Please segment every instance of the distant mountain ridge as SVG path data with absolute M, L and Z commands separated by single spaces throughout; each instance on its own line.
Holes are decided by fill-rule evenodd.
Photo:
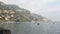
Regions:
M 4 5 L 4 6 L 9 8 L 10 9 L 15 9 L 13 10 L 22 9 L 20 8 L 16 5 Z
M 39 22 L 37 21 L 42 22 L 48 22 L 53 20 L 50 20 L 39 15 L 35 14 L 30 14 L 32 13 L 28 10 L 21 8 L 16 5 L 9 5 L 2 2 L 0 2 L 0 22 L 1 20 L 4 21 L 10 21 L 19 22 L 17 21 L 22 22 Z M 17 10 L 17 11 L 16 12 L 16 10 Z M 3 12 L 2 13 L 2 11 L 3 11 Z M 5 15 L 4 16 L 4 14 L 5 14 Z

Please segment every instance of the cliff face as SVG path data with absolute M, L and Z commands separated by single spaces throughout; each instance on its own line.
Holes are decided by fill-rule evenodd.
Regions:
M 45 20 L 42 19 L 45 19 L 41 16 L 36 14 L 31 14 L 30 11 L 22 8 L 20 8 L 16 5 L 9 5 L 2 2 L 0 2 L 0 22 L 5 22 L 9 21 L 18 22 L 37 22 L 35 21 L 39 22 L 37 21 L 41 22 L 39 21 L 45 21 Z M 48 21 L 47 19 L 46 22 L 47 21 Z

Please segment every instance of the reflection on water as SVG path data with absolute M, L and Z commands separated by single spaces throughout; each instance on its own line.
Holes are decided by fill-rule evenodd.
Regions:
M 12 32 L 12 34 L 60 34 L 60 23 L 54 23 L 56 24 L 52 23 L 33 23 L 27 22 L 29 23 L 24 23 L 20 22 L 22 23 L 9 23 L 1 25 L 0 26 L 11 30 Z

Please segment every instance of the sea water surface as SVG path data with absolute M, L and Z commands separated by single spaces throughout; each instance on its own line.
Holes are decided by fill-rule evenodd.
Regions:
M 6 23 L 2 25 L 0 25 L 2 27 L 7 28 L 5 29 L 10 29 L 11 30 L 11 34 L 60 34 L 60 23 L 56 22 L 57 23 L 50 23 L 52 22 L 46 23 L 41 23 L 43 22 L 39 23 L 41 22 L 34 23 L 30 22 L 17 22 L 15 23 Z

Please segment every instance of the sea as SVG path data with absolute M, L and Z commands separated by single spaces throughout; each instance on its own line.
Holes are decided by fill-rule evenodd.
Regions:
M 14 23 L 8 23 L 0 24 L 0 27 L 2 27 L 6 29 L 10 29 L 11 30 L 11 34 L 60 34 L 60 22 L 46 22 L 48 23 L 44 22 L 46 23 L 42 22 L 36 22 L 38 23 L 32 22 L 16 22 Z

